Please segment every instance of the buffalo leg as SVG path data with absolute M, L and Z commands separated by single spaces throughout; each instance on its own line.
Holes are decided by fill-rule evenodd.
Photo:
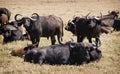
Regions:
M 54 45 L 56 41 L 55 38 L 55 36 L 51 36 L 51 44 Z
M 99 38 L 96 38 L 96 46 L 100 46 L 101 44 L 101 42 Z
M 57 34 L 59 44 L 62 44 L 61 40 L 62 42 L 62 36 L 58 35 Z
M 36 42 L 35 43 L 37 47 L 38 47 L 40 39 L 40 36 L 37 36 L 36 38 Z
M 78 34 L 77 38 L 77 42 L 80 42 L 80 36 Z
M 35 36 L 31 36 L 30 39 L 31 37 L 32 44 L 36 44 L 37 42 L 37 40 Z M 39 44 L 35 45 L 38 46 L 38 45 Z
M 92 43 L 92 38 L 88 38 L 89 43 Z
M 34 38 L 32 39 L 31 37 L 32 44 L 35 44 L 36 40 Z

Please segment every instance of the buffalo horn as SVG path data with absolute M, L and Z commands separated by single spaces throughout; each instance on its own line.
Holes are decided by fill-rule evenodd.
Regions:
M 87 20 L 87 18 L 90 13 L 90 12 L 85 16 L 86 18 Z
M 68 22 L 69 23 L 74 24 L 70 19 Z
M 30 18 L 31 20 L 36 21 L 39 19 L 39 15 L 37 13 L 33 13 L 31 17 Z M 36 18 L 34 18 L 35 16 L 33 15 L 36 15 Z
M 17 22 L 21 21 L 16 18 L 19 16 L 23 16 L 20 14 L 16 14 L 14 18 Z

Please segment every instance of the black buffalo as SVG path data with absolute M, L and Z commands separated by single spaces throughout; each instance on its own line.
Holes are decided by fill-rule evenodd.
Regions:
M 15 17 L 15 20 L 22 24 L 23 24 L 30 36 L 32 43 L 33 44 L 34 44 L 38 43 L 39 45 L 40 37 L 47 37 L 47 38 L 51 37 L 51 41 L 52 45 L 55 44 L 56 40 L 55 41 L 55 36 L 56 34 L 58 38 L 58 42 L 61 44 L 62 44 L 61 41 L 62 41 L 63 31 L 63 22 L 61 18 L 53 15 L 45 16 L 40 16 L 36 13 L 32 14 L 36 16 L 31 17 L 33 18 L 27 17 L 23 17 L 22 19 L 18 20 L 17 21 L 17 16 L 21 14 L 17 14 Z
M 21 30 L 22 32 L 22 27 L 18 25 L 21 25 L 16 21 L 12 21 L 8 23 L 10 24 L 8 25 L 11 25 Z
M 18 29 L 18 30 L 22 32 L 22 36 L 21 40 L 30 40 L 30 37 L 28 33 L 26 32 L 24 35 L 23 32 L 24 31 L 22 27 L 23 26 L 19 26 L 22 24 L 20 24 L 16 21 L 12 21 L 8 23 L 8 24 L 13 26 Z
M 85 37 L 87 37 L 90 43 L 92 43 L 92 42 L 91 38 L 95 38 L 96 40 L 96 46 L 99 46 L 100 44 L 100 39 L 99 38 L 101 33 L 109 33 L 110 31 L 106 28 L 104 27 L 104 23 L 102 23 L 100 19 L 92 18 L 91 18 L 83 17 L 85 18 L 81 17 L 75 17 L 71 22 L 70 20 L 65 28 L 67 31 L 70 31 L 77 36 L 77 42 L 82 42 Z
M 90 43 L 81 43 L 67 42 L 67 43 L 62 45 L 58 44 L 45 47 L 39 47 L 35 48 L 30 46 L 31 47 L 26 47 L 25 49 L 26 53 L 25 54 L 24 61 L 29 62 L 37 63 L 42 64 L 42 63 L 53 64 L 51 65 L 56 64 L 77 64 L 90 63 L 88 62 L 93 61 L 100 60 L 101 56 L 102 56 L 101 51 L 92 44 Z
M 4 25 L 1 27 L 1 31 L 4 39 L 3 38 L 3 43 L 7 43 L 13 41 L 20 40 L 22 38 L 22 34 L 21 30 L 20 30 L 15 27 L 11 25 L 7 24 L 8 25 Z
M 23 34 L 21 29 L 18 27 L 16 27 L 11 24 L 7 24 L 7 25 L 2 26 L 0 30 L 2 35 L 3 35 L 3 39 L 4 37 L 3 42 L 3 43 L 7 43 L 12 41 L 21 40 L 30 40 L 29 34 L 25 33 L 27 34 Z

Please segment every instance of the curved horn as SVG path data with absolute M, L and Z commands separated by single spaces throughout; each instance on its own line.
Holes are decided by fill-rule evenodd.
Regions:
M 70 19 L 68 22 L 69 23 L 74 24 Z
M 37 13 L 33 13 L 31 17 L 30 18 L 31 20 L 36 21 L 39 19 L 39 15 Z M 35 14 L 36 16 L 37 17 L 34 16 Z
M 38 20 L 39 18 L 39 14 L 35 13 L 33 13 L 32 16 L 36 15 L 37 17 Z
M 20 14 L 16 14 L 14 18 L 16 22 L 17 21 L 21 21 L 16 18 L 19 16 L 23 16 Z
M 85 16 L 86 18 L 87 20 L 88 15 L 92 12 L 90 12 Z
M 39 14 L 35 13 L 33 13 L 32 16 L 35 15 L 38 17 L 39 17 Z

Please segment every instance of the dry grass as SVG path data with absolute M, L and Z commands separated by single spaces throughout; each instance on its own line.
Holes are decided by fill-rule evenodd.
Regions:
M 95 62 L 83 65 L 78 66 L 70 65 L 58 65 L 60 66 L 54 65 L 55 66 L 44 64 L 41 66 L 37 64 L 34 64 L 23 62 L 23 59 L 18 57 L 14 57 L 9 54 L 9 53 L 13 48 L 24 47 L 29 43 L 32 43 L 29 41 L 19 41 L 13 42 L 3 45 L 2 44 L 2 36 L 0 36 L 0 74 L 63 74 L 61 73 L 68 74 L 110 74 L 120 74 L 120 32 L 114 32 L 110 34 L 102 34 L 101 37 L 102 45 L 100 48 L 102 52 L 103 56 L 102 58 L 99 62 Z M 108 10 L 119 10 L 120 12 L 120 3 L 119 5 L 120 0 L 91 0 L 93 1 L 87 0 L 45 0 L 4 0 L 0 0 L 0 7 L 4 7 L 8 8 L 11 12 L 12 13 L 11 20 L 14 20 L 14 15 L 18 13 L 19 13 L 25 16 L 30 16 L 30 15 L 35 12 L 40 14 L 38 15 L 44 15 L 53 14 L 59 16 L 63 19 L 65 25 L 70 18 L 71 20 L 74 15 L 77 15 L 82 16 L 80 15 L 85 15 L 89 12 L 91 12 L 91 15 L 100 15 L 100 11 L 101 12 L 104 14 L 106 14 Z M 76 41 L 76 37 L 73 37 L 71 33 L 64 30 L 64 38 L 63 36 L 64 42 L 71 40 L 69 39 L 72 38 Z M 47 38 L 42 38 L 40 43 L 39 46 L 46 46 L 50 45 L 50 40 L 45 39 Z

